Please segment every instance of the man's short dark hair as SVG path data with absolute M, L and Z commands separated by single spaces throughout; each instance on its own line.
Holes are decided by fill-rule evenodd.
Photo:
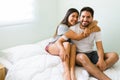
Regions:
M 83 7 L 80 11 L 80 16 L 83 11 L 87 11 L 90 12 L 92 17 L 94 16 L 94 10 L 90 7 Z

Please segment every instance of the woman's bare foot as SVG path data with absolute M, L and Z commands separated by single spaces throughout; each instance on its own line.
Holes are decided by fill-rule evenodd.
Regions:
M 76 73 L 71 72 L 70 75 L 71 73 L 70 77 L 71 75 L 71 80 L 77 80 L 75 74 Z
M 68 72 L 64 72 L 64 80 L 71 80 L 70 73 Z

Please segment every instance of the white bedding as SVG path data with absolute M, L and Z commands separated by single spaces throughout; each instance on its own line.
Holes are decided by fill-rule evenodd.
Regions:
M 6 49 L 2 50 L 1 51 L 2 54 L 0 58 L 0 63 L 4 65 L 8 70 L 5 80 L 63 80 L 63 67 L 60 58 L 57 56 L 53 56 L 47 53 L 44 49 L 46 45 L 51 39 L 52 38 L 41 41 L 37 43 L 31 44 L 21 45 Z M 84 68 L 75 66 L 75 68 L 77 80 L 98 80 L 93 77 L 90 77 L 88 73 Z M 120 66 L 120 62 L 117 62 L 114 66 L 104 72 L 106 74 L 114 80 L 119 80 L 120 72 L 119 68 Z

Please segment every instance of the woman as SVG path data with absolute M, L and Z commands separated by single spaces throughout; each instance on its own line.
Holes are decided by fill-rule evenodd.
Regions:
M 75 75 L 74 66 L 75 68 L 74 64 L 75 66 L 75 61 L 76 47 L 75 45 L 71 43 L 72 44 L 68 43 L 71 41 L 69 39 L 68 41 L 63 43 L 64 50 L 59 49 L 55 43 L 57 39 L 61 36 L 70 29 L 69 28 L 69 27 L 74 25 L 78 22 L 78 18 L 79 14 L 78 10 L 77 10 L 74 8 L 70 8 L 67 12 L 64 18 L 58 26 L 56 30 L 56 33 L 55 33 L 53 42 L 49 42 L 51 43 L 46 46 L 46 51 L 53 55 L 61 56 L 59 57 L 62 59 L 64 70 L 64 74 L 65 80 L 76 80 Z
M 75 45 L 71 43 L 70 39 L 69 39 L 61 45 L 62 44 L 58 45 L 60 43 L 57 43 L 57 41 L 59 38 L 61 36 L 66 32 L 69 30 L 70 26 L 72 26 L 78 23 L 78 19 L 79 13 L 75 8 L 70 8 L 67 12 L 64 18 L 59 25 L 56 30 L 56 32 L 54 36 L 54 40 L 47 45 L 45 49 L 46 51 L 52 55 L 60 56 L 61 59 L 63 64 L 64 70 L 64 74 L 65 80 L 76 80 L 75 73 L 75 68 L 74 70 L 75 66 L 75 62 L 76 52 L 76 47 Z M 95 31 L 100 29 L 98 28 L 94 28 L 94 24 L 96 24 L 96 22 L 93 22 L 89 28 L 89 29 L 86 29 L 86 32 L 83 34 L 76 34 L 76 38 L 80 38 L 81 37 L 85 38 L 87 35 L 88 34 L 91 32 L 94 32 L 95 29 Z M 91 29 L 93 30 L 90 31 L 88 30 Z

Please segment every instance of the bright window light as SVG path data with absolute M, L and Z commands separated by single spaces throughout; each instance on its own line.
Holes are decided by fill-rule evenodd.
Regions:
M 0 0 L 0 26 L 5 26 L 10 25 L 23 23 L 27 23 L 33 21 L 34 17 L 33 10 L 34 9 L 33 6 L 33 0 Z

